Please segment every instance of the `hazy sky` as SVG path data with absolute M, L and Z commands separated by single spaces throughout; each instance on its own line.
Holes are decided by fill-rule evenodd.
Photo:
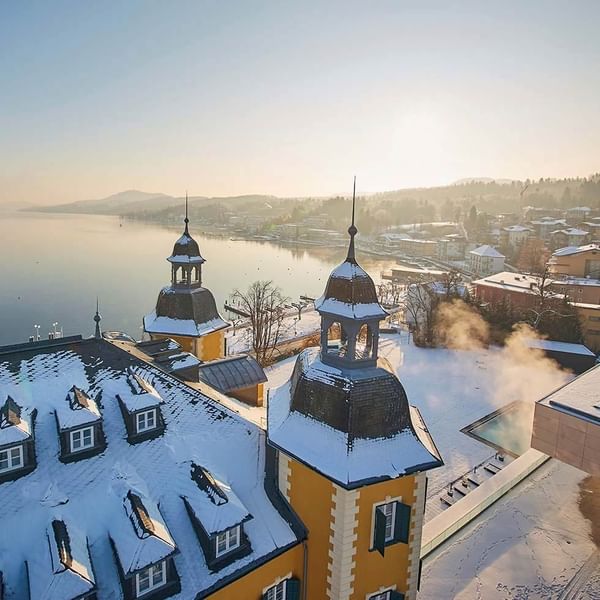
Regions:
M 504 1 L 500 2 L 308 1 L 176 1 L 6 0 L 0 3 L 0 201 L 56 202 L 98 197 L 130 188 L 174 194 L 223 195 L 254 193 L 285 195 L 318 195 L 350 190 L 352 175 L 357 174 L 360 189 L 369 191 L 444 184 L 463 177 L 486 176 L 514 178 L 587 175 L 600 169 L 600 2 Z

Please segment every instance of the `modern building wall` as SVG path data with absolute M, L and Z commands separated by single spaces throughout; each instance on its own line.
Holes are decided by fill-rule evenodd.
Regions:
M 596 476 L 600 476 L 600 423 L 595 423 L 582 417 L 567 414 L 544 404 L 536 403 L 534 417 L 531 446 L 539 451 Z

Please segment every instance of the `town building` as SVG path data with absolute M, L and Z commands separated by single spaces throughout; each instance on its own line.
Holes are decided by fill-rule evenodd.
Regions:
M 171 255 L 167 260 L 171 265 L 171 285 L 163 288 L 159 294 L 154 311 L 143 318 L 143 331 L 149 335 L 151 340 L 171 338 L 177 341 L 185 351 L 192 353 L 201 360 L 211 360 L 225 357 L 225 330 L 230 326 L 219 314 L 213 294 L 202 285 L 202 267 L 205 261 L 200 252 L 198 244 L 189 233 L 186 199 L 186 212 L 184 233 L 176 242 Z
M 516 307 L 527 308 L 534 306 L 539 302 L 540 294 L 539 286 L 542 278 L 534 275 L 527 275 L 519 273 L 506 272 L 502 272 L 483 278 L 479 279 L 473 282 L 476 297 L 479 302 L 495 304 L 502 302 L 507 302 Z
M 589 232 L 578 228 L 567 228 L 554 231 L 550 235 L 550 246 L 552 250 L 569 246 L 582 246 L 591 240 L 591 236 Z
M 438 244 L 436 241 L 419 239 L 410 239 L 399 240 L 397 246 L 399 252 L 408 256 L 421 257 L 428 257 L 433 258 L 438 256 Z
M 559 219 L 545 216 L 537 220 L 530 221 L 531 226 L 535 232 L 536 236 L 543 240 L 548 240 L 552 232 L 562 228 L 566 228 L 567 224 L 565 219 Z
M 490 275 L 504 271 L 505 256 L 489 245 L 484 245 L 469 251 L 469 270 L 478 275 L 483 276 Z
M 508 225 L 510 226 L 503 227 L 501 231 L 501 246 L 503 247 L 507 246 L 514 250 L 518 249 L 519 247 L 532 233 L 531 229 L 522 225 Z
M 548 263 L 549 271 L 554 275 L 562 275 L 574 277 L 588 277 L 596 279 L 600 279 L 600 243 L 593 243 L 582 246 L 569 246 L 558 249 L 553 253 Z

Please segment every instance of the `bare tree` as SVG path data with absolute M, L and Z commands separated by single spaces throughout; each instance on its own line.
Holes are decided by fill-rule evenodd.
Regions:
M 403 306 L 405 313 L 405 320 L 413 333 L 413 339 L 417 345 L 432 345 L 434 336 L 434 315 L 439 302 L 439 298 L 432 286 L 432 282 L 422 281 L 417 283 L 413 283 L 408 286 L 404 297 Z
M 290 299 L 283 296 L 280 288 L 274 285 L 273 281 L 254 281 L 245 292 L 236 289 L 232 295 L 232 299 L 248 316 L 251 328 L 251 344 L 253 352 L 258 362 L 264 366 L 271 361 L 281 336 L 285 312 L 285 306 Z
M 568 299 L 551 288 L 552 280 L 551 274 L 547 265 L 538 279 L 538 283 L 532 283 L 531 288 L 536 294 L 535 305 L 527 310 L 532 315 L 529 321 L 532 326 L 535 330 L 539 330 L 542 326 L 544 320 L 557 319 L 573 319 L 577 321 L 576 313 L 569 304 Z

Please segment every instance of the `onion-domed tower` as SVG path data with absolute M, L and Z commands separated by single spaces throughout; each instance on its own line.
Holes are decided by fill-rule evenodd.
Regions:
M 278 486 L 308 528 L 308 597 L 342 600 L 363 600 L 367 598 L 416 598 L 421 532 L 425 501 L 426 471 L 443 463 L 417 409 L 410 406 L 404 389 L 388 361 L 378 356 L 379 322 L 388 315 L 379 302 L 373 280 L 357 263 L 355 256 L 354 193 L 349 246 L 346 259 L 331 272 L 324 294 L 314 303 L 321 317 L 321 348 L 306 349 L 298 356 L 291 379 L 271 395 L 268 410 L 268 442 L 278 452 Z
M 167 259 L 171 265 L 171 285 L 163 288 L 159 293 L 155 310 L 143 318 L 144 331 L 148 333 L 152 339 L 172 338 L 179 342 L 184 350 L 191 352 L 203 361 L 216 359 L 224 357 L 224 331 L 229 325 L 219 314 L 213 294 L 202 286 L 202 265 L 206 262 L 200 253 L 198 244 L 189 233 L 188 202 L 186 195 L 185 230 L 175 244 L 171 255 Z

